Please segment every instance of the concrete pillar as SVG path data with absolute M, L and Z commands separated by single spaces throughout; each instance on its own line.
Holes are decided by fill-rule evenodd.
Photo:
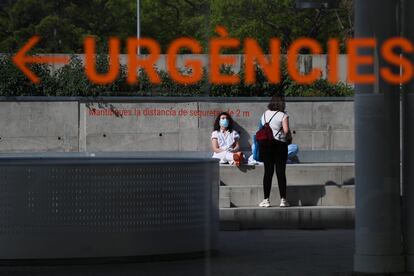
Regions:
M 354 268 L 355 272 L 376 273 L 391 273 L 404 271 L 404 260 L 402 244 L 400 187 L 400 162 L 399 87 L 390 85 L 380 79 L 379 68 L 388 65 L 380 55 L 380 47 L 385 39 L 398 35 L 397 13 L 398 0 L 355 0 L 355 19 L 356 37 L 372 37 L 377 39 L 378 43 L 377 49 L 360 51 L 360 55 L 373 55 L 376 63 L 372 66 L 359 66 L 358 74 L 366 74 L 373 73 L 378 81 L 373 85 L 356 85 L 355 108 L 355 164 L 356 186 L 356 237 L 356 246 L 354 260 Z
M 403 146 L 402 150 L 403 154 L 403 191 L 404 213 L 404 239 L 406 255 L 406 269 L 410 272 L 414 272 L 414 172 L 413 168 L 414 162 L 414 129 L 413 125 L 414 121 L 414 81 L 412 81 L 405 85 L 404 84 L 402 105 L 403 109 Z M 414 42 L 414 19 L 413 15 L 414 11 L 414 3 L 412 0 L 404 1 L 403 17 L 403 36 L 410 40 L 412 42 Z M 410 55 L 404 54 L 405 57 L 410 59 L 413 64 L 414 62 L 414 55 Z

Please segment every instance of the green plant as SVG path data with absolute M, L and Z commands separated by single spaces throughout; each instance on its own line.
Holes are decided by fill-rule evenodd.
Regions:
M 42 82 L 38 84 L 33 84 L 12 62 L 10 55 L 4 55 L 0 57 L 0 96 L 24 96 L 35 95 L 44 96 L 48 95 L 54 91 L 57 85 L 56 80 L 50 70 L 48 66 L 39 64 L 35 65 L 28 65 L 31 71 L 42 79 Z
M 32 84 L 16 67 L 12 62 L 10 56 L 5 55 L 0 57 L 0 95 L 5 96 L 116 96 L 122 95 L 137 96 L 202 96 L 209 92 L 209 96 L 216 97 L 266 97 L 276 95 L 282 95 L 290 97 L 333 97 L 353 96 L 354 90 L 352 86 L 342 83 L 332 84 L 322 78 L 309 85 L 301 85 L 293 81 L 287 73 L 285 62 L 282 61 L 280 83 L 274 84 L 269 82 L 261 68 L 256 65 L 256 84 L 245 84 L 245 70 L 243 66 L 237 74 L 241 82 L 235 85 L 220 85 L 208 83 L 208 71 L 204 68 L 203 78 L 198 83 L 187 85 L 179 84 L 172 80 L 167 72 L 158 70 L 161 79 L 161 83 L 157 85 L 151 83 L 146 73 L 142 70 L 138 71 L 138 83 L 134 85 L 127 84 L 127 70 L 125 66 L 121 66 L 120 74 L 114 82 L 108 85 L 97 85 L 90 82 L 85 74 L 83 64 L 79 57 L 73 56 L 70 63 L 55 71 L 51 71 L 47 65 L 36 65 L 30 66 L 31 70 L 42 79 L 40 84 Z M 96 61 L 96 70 L 100 73 L 107 73 L 109 61 L 107 55 L 98 55 Z M 232 68 L 224 65 L 221 69 L 221 74 L 234 74 Z M 181 70 L 181 74 L 192 74 L 190 69 Z

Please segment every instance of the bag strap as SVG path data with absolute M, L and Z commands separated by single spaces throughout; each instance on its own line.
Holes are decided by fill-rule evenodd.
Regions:
M 282 122 L 281 126 L 279 130 L 276 134 L 275 137 L 282 131 L 283 127 L 283 122 Z M 286 116 L 284 115 L 283 115 L 282 120 L 283 121 L 283 118 Z
M 283 126 L 281 126 L 281 127 L 277 133 L 276 133 L 275 137 L 278 135 L 283 128 Z
M 265 114 L 266 112 L 264 114 L 264 121 L 266 125 L 266 123 L 270 124 L 271 121 L 279 111 L 276 111 L 276 112 L 271 118 L 269 121 L 270 122 L 266 122 Z

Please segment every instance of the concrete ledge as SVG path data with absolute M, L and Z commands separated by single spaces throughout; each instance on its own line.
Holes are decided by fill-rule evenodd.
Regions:
M 354 163 L 354 150 L 303 150 L 299 152 L 299 158 L 301 163 L 339 163 Z
M 286 170 L 288 185 L 339 185 L 354 184 L 354 163 L 312 163 L 310 164 L 292 164 L 288 165 Z M 262 186 L 262 181 L 264 173 L 264 166 L 253 166 L 245 165 L 238 168 L 236 167 L 226 165 L 228 166 L 220 166 L 220 178 L 222 186 Z M 276 175 L 273 179 L 273 185 L 277 185 Z
M 355 186 L 336 186 L 314 185 L 295 185 L 287 187 L 287 194 L 289 202 L 292 206 L 355 206 Z M 220 208 L 231 207 L 247 207 L 252 206 L 256 207 L 263 198 L 263 188 L 260 186 L 220 186 Z M 270 202 L 279 202 L 280 198 L 277 185 L 272 188 Z
M 354 207 L 342 206 L 337 206 L 333 207 L 297 207 L 281 208 L 277 207 L 263 208 L 258 207 L 242 208 L 224 208 L 220 209 L 220 223 L 222 230 L 231 229 L 233 230 L 238 229 L 244 230 L 249 229 L 309 229 L 332 228 L 349 229 L 354 227 L 354 222 L 355 212 Z
M 11 101 L 32 102 L 58 102 L 67 101 L 90 102 L 187 102 L 191 101 L 204 102 L 260 102 L 267 103 L 270 101 L 270 97 L 195 97 L 188 97 L 184 96 L 180 97 L 158 96 L 149 96 L 145 97 L 141 96 L 112 96 L 90 97 L 84 97 L 46 96 L 1 96 L 0 101 L 7 102 Z M 351 97 L 287 97 L 286 102 L 353 102 L 355 98 Z M 136 93 L 135 91 L 130 94 Z

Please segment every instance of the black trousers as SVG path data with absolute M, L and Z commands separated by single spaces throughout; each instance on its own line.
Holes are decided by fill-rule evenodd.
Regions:
M 287 143 L 276 140 L 272 140 L 274 141 L 259 145 L 259 152 L 261 159 L 264 163 L 264 175 L 263 179 L 264 199 L 269 198 L 271 190 L 273 174 L 276 168 L 276 173 L 280 195 L 281 198 L 286 198 L 286 165 L 288 153 L 288 147 Z

